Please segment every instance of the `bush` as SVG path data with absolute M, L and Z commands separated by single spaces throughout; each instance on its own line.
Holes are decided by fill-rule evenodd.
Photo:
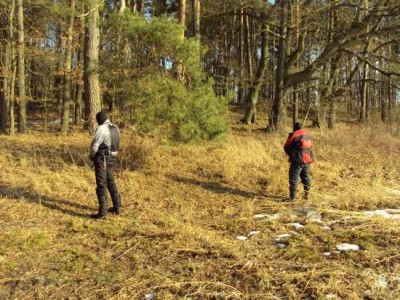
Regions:
M 188 86 L 166 76 L 160 75 L 155 78 L 149 76 L 139 81 L 138 87 L 139 97 L 135 99 L 136 107 L 134 114 L 136 124 L 141 131 L 164 137 L 169 140 L 184 142 L 191 142 L 199 140 L 208 140 L 222 138 L 225 134 L 227 130 L 227 101 L 223 98 L 216 97 L 210 85 L 206 84 L 196 84 Z

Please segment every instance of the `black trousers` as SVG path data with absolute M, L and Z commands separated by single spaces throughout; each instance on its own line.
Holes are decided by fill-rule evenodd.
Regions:
M 96 193 L 98 198 L 99 206 L 99 214 L 106 216 L 107 212 L 107 189 L 111 196 L 114 208 L 119 209 L 120 203 L 118 189 L 115 182 L 114 173 L 115 168 L 116 164 L 116 157 L 108 155 L 96 155 L 94 160 L 96 183 Z
M 309 175 L 310 167 L 309 165 L 308 165 L 292 163 L 290 165 L 289 174 L 290 200 L 294 200 L 296 196 L 297 187 L 298 183 L 299 176 L 300 178 L 304 188 L 305 194 L 307 196 L 309 191 L 311 187 L 311 180 Z

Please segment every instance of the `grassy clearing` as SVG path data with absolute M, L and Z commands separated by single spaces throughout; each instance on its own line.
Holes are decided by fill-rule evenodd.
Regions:
M 292 205 L 280 201 L 287 193 L 287 178 L 288 164 L 282 148 L 286 135 L 268 135 L 260 131 L 234 125 L 226 144 L 169 146 L 127 130 L 123 132 L 123 147 L 117 181 L 123 199 L 123 215 L 102 221 L 92 221 L 87 217 L 97 209 L 92 166 L 87 157 L 90 135 L 78 133 L 68 136 L 35 133 L 24 136 L 3 136 L 0 148 L 0 206 L 0 299 L 141 299 L 157 295 L 157 299 L 359 299 L 366 296 L 372 299 L 395 299 L 400 297 L 400 258 L 398 251 L 400 244 L 399 219 L 366 216 L 363 211 L 398 207 L 400 141 L 384 133 L 382 128 L 359 128 L 342 125 L 333 132 L 311 131 L 317 156 L 312 168 L 313 189 L 311 198 L 307 203 L 300 201 Z M 313 222 L 303 214 L 293 214 L 305 206 L 311 206 L 322 215 L 324 224 Z M 360 251 L 335 253 L 336 244 L 349 243 L 360 245 Z M 284 241 L 285 248 L 280 249 L 275 239 L 284 232 L 292 235 Z M 236 236 L 246 236 L 252 231 L 260 231 L 242 242 Z M 298 222 L 305 226 L 297 231 L 293 230 L 292 222 Z M 257 213 L 269 216 L 261 219 L 253 218 Z

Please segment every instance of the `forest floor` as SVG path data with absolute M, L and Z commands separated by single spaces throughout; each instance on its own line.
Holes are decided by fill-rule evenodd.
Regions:
M 117 179 L 123 202 L 122 215 L 95 221 L 88 217 L 97 210 L 94 173 L 88 154 L 91 138 L 89 134 L 77 132 L 67 136 L 61 134 L 33 132 L 29 135 L 1 136 L 0 154 L 0 299 L 272 299 L 400 299 L 400 159 L 400 140 L 387 134 L 382 127 L 365 128 L 340 123 L 336 130 L 323 132 L 310 128 L 317 160 L 311 167 L 313 186 L 310 199 L 288 203 L 283 201 L 288 195 L 288 163 L 282 148 L 287 134 L 267 134 L 261 130 L 262 124 L 247 127 L 233 122 L 226 142 L 218 144 L 190 145 L 166 145 L 127 128 L 122 131 L 123 142 Z

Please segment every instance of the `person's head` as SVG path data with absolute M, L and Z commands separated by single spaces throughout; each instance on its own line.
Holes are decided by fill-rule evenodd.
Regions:
M 108 113 L 107 115 L 106 111 L 101 110 L 103 111 L 101 111 L 96 114 L 96 118 L 98 125 L 102 125 L 108 118 Z
M 302 124 L 300 122 L 296 122 L 294 123 L 293 124 L 293 131 L 296 131 L 302 129 Z

